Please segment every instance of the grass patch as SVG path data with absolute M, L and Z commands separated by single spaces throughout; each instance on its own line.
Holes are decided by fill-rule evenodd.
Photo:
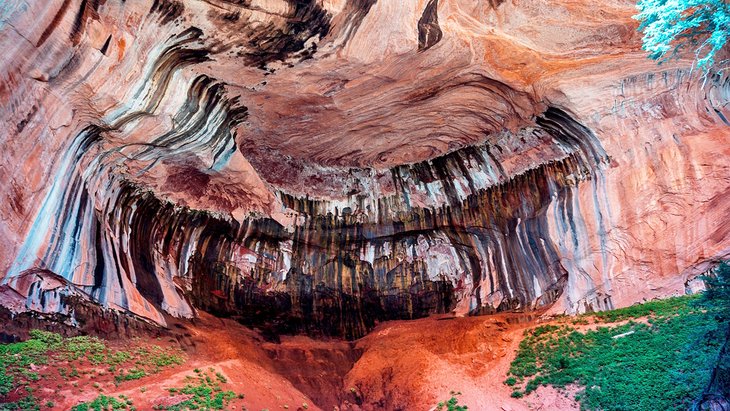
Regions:
M 119 374 L 115 376 L 115 382 L 118 384 L 124 381 L 127 381 L 140 379 L 148 375 L 143 369 L 132 368 L 128 372 L 123 371 Z
M 36 399 L 28 389 L 43 378 L 66 381 L 75 387 L 79 386 L 78 382 L 97 372 L 99 376 L 104 375 L 104 371 L 95 370 L 96 366 L 102 367 L 114 376 L 114 381 L 118 384 L 124 381 L 133 380 L 158 372 L 163 368 L 184 363 L 184 358 L 180 350 L 172 350 L 156 346 L 149 346 L 119 350 L 112 348 L 99 338 L 86 336 L 65 338 L 59 334 L 40 330 L 30 330 L 30 337 L 27 341 L 8 344 L 0 344 L 0 411 L 11 410 L 34 410 L 40 408 Z M 88 404 L 91 410 L 97 410 L 98 406 L 113 407 L 115 403 L 108 397 L 102 395 L 94 402 Z M 18 399 L 18 394 L 25 386 L 27 394 Z M 93 386 L 100 391 L 102 387 L 97 383 Z M 12 393 L 12 398 L 7 397 Z
M 136 349 L 133 354 L 136 364 L 147 368 L 148 373 L 157 373 L 161 369 L 170 366 L 178 365 L 184 363 L 184 359 L 181 354 L 181 353 L 169 350 L 159 346 L 149 346 Z
M 90 402 L 83 402 L 75 406 L 70 410 L 75 411 L 117 411 L 122 410 L 129 411 L 133 411 L 136 409 L 131 404 L 130 400 L 121 397 L 117 398 L 101 394 L 97 398 Z
M 167 410 L 174 411 L 208 409 L 209 410 L 222 410 L 229 402 L 235 398 L 242 398 L 230 390 L 223 390 L 219 383 L 226 383 L 220 378 L 212 378 L 210 373 L 196 369 L 195 375 L 186 377 L 186 386 L 169 388 L 170 395 L 188 395 L 192 397 L 174 405 L 167 406 L 159 405 L 154 408 L 157 410 Z
M 450 400 L 439 402 L 436 407 L 436 411 L 465 411 L 469 408 L 465 405 L 459 405 L 457 396 L 461 395 L 461 393 L 452 391 Z
M 674 315 L 684 308 L 690 303 L 698 300 L 702 296 L 698 294 L 696 295 L 688 296 L 672 297 L 664 299 L 649 301 L 641 304 L 637 304 L 627 307 L 619 309 L 589 314 L 599 321 L 608 323 L 637 318 L 651 316 L 665 317 Z
M 0 403 L 0 411 L 40 411 L 40 406 L 39 406 L 36 398 L 32 395 L 27 395 L 29 396 L 24 397 L 17 401 L 5 403 Z
M 569 325 L 546 325 L 528 331 L 520 344 L 517 356 L 510 368 L 510 377 L 504 382 L 515 387 L 512 396 L 518 398 L 533 391 L 542 384 L 563 387 L 571 383 L 585 387 L 575 395 L 584 410 L 686 410 L 707 383 L 724 338 L 725 324 L 718 319 L 716 309 L 694 305 L 697 296 L 671 298 L 594 315 L 602 322 L 620 321 L 649 316 L 649 325 L 630 321 L 624 325 L 603 326 L 593 331 L 581 332 Z M 620 337 L 613 338 L 623 333 L 631 333 Z

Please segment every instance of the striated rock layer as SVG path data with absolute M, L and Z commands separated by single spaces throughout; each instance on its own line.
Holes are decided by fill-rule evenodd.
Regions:
M 1 177 L 0 264 L 4 287 L 25 299 L 25 309 L 73 317 L 73 306 L 46 285 L 49 277 L 103 305 L 165 324 L 165 314 L 193 318 L 197 307 L 277 333 L 297 332 L 358 338 L 383 320 L 415 318 L 438 312 L 477 314 L 550 307 L 553 312 L 579 312 L 624 306 L 643 299 L 684 292 L 686 282 L 730 254 L 730 144 L 727 139 L 730 80 L 717 74 L 704 79 L 691 72 L 691 60 L 659 67 L 642 54 L 631 2 L 619 1 L 597 7 L 589 1 L 335 0 L 139 0 L 11 0 L 0 5 L 0 111 Z

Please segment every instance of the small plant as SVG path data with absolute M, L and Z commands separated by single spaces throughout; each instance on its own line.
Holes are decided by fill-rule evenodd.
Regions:
M 131 403 L 117 398 L 100 394 L 97 398 L 90 402 L 83 402 L 75 406 L 70 410 L 74 411 L 101 411 L 112 410 L 110 411 L 129 410 Z
M 14 379 L 12 375 L 8 375 L 4 369 L 0 369 L 0 396 L 4 396 L 8 394 L 14 386 Z
M 118 375 L 115 376 L 115 383 L 119 384 L 124 381 L 136 380 L 144 377 L 148 374 L 144 370 L 135 368 L 133 368 L 126 372 L 123 371 Z
M 100 365 L 113 374 L 133 361 L 139 365 L 114 377 L 117 382 L 140 378 L 158 372 L 161 368 L 183 363 L 184 359 L 181 350 L 171 350 L 156 346 L 146 346 L 135 349 L 120 350 L 111 348 L 102 340 L 96 337 L 84 336 L 66 338 L 56 333 L 39 330 L 31 330 L 27 341 L 0 345 L 0 397 L 7 396 L 10 392 L 21 393 L 25 392 L 25 396 L 13 402 L 0 403 L 0 410 L 38 410 L 49 403 L 35 398 L 32 387 L 41 379 L 59 377 L 59 381 L 73 379 L 70 383 L 76 392 L 80 392 L 89 379 L 81 377 L 93 375 L 97 371 L 99 376 L 105 375 L 104 371 L 89 370 L 89 365 Z M 133 409 L 128 399 L 124 397 L 124 408 L 109 397 L 101 396 L 97 400 L 84 404 L 79 404 L 81 410 L 87 405 L 91 411 L 103 406 L 108 408 L 115 406 L 129 410 Z M 88 384 L 99 390 L 103 389 L 99 383 L 92 380 Z M 58 383 L 56 393 L 65 385 Z M 35 367 L 52 364 L 53 367 Z
M 163 410 L 177 411 L 195 409 L 221 410 L 225 408 L 228 403 L 237 396 L 233 391 L 222 389 L 219 384 L 222 383 L 219 379 L 214 380 L 205 372 L 197 369 L 195 377 L 187 376 L 185 381 L 190 381 L 183 387 L 172 387 L 167 389 L 171 395 L 177 394 L 189 396 L 191 397 L 175 405 L 167 406 L 158 405 L 156 409 Z
M 463 411 L 469 408 L 465 405 L 459 405 L 458 402 L 457 396 L 461 395 L 461 392 L 450 391 L 451 397 L 449 400 L 443 402 L 439 402 L 436 407 L 436 410 L 441 411 L 445 410 L 446 411 Z
M 40 406 L 39 406 L 36 398 L 30 393 L 29 395 L 18 400 L 19 401 L 2 403 L 0 405 L 0 410 L 5 411 L 14 411 L 18 410 L 27 411 L 40 411 Z

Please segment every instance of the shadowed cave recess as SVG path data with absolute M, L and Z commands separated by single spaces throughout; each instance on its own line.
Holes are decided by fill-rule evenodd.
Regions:
M 7 115 L 3 138 L 13 160 L 2 188 L 12 203 L 2 229 L 19 241 L 1 249 L 8 262 L 2 285 L 22 306 L 78 325 L 79 302 L 88 300 L 165 326 L 168 316 L 194 318 L 198 309 L 236 320 L 272 336 L 302 333 L 353 340 L 364 336 L 380 322 L 454 312 L 464 315 L 549 309 L 571 313 L 602 310 L 632 302 L 634 287 L 647 281 L 625 282 L 626 273 L 655 271 L 659 261 L 672 261 L 656 282 L 668 294 L 728 252 L 726 223 L 686 240 L 693 244 L 710 237 L 716 242 L 695 256 L 669 257 L 672 246 L 657 245 L 656 260 L 624 251 L 637 243 L 649 249 L 654 238 L 638 227 L 640 204 L 654 204 L 654 199 L 631 198 L 641 190 L 628 174 L 663 179 L 665 165 L 646 161 L 653 147 L 638 140 L 654 140 L 672 156 L 692 162 L 691 142 L 651 126 L 683 116 L 692 117 L 687 135 L 724 126 L 729 81 L 717 76 L 701 86 L 682 65 L 660 70 L 646 62 L 580 96 L 572 90 L 570 68 L 517 53 L 513 64 L 489 56 L 489 47 L 508 47 L 476 29 L 485 42 L 464 47 L 464 32 L 442 24 L 446 16 L 465 24 L 451 2 L 432 0 L 419 6 L 399 5 L 391 12 L 375 0 L 250 2 L 246 1 L 68 1 L 9 3 L 3 19 L 8 28 L 2 44 L 25 38 L 10 52 L 31 57 L 6 63 L 6 72 L 31 74 L 6 77 L 0 92 L 17 114 Z M 679 205 L 721 200 L 724 192 L 698 195 L 696 184 L 674 190 L 669 180 L 656 182 L 657 199 L 677 194 Z M 381 19 L 404 21 L 390 36 L 393 45 L 364 50 Z M 590 61 L 590 44 L 545 51 L 535 42 L 532 53 L 577 55 Z M 481 2 L 470 12 L 503 17 L 511 12 L 500 2 Z M 522 59 L 537 59 L 544 71 L 517 78 Z M 35 12 L 43 25 L 14 26 Z M 631 117 L 645 111 L 654 116 L 644 124 L 632 123 Z M 631 35 L 618 33 L 618 40 L 633 45 Z M 654 226 L 676 229 L 682 222 Z M 34 134 L 41 148 L 26 142 Z M 634 103 L 643 92 L 647 103 Z M 678 286 L 667 278 L 679 275 Z

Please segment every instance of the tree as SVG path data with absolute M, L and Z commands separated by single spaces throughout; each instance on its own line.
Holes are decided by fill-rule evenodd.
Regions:
M 730 409 L 730 294 L 730 266 L 727 262 L 723 262 L 716 268 L 713 276 L 707 276 L 703 278 L 707 287 L 700 303 L 717 309 L 719 320 L 727 322 L 725 342 L 720 351 L 717 362 L 714 368 L 708 385 L 701 396 L 694 404 L 692 408 L 693 411 L 715 410 L 725 410 Z
M 726 0 L 639 0 L 637 7 L 640 13 L 633 17 L 641 22 L 638 30 L 643 32 L 643 49 L 647 51 L 652 59 L 662 62 L 676 56 L 690 48 L 694 53 L 697 66 L 707 73 L 716 63 L 715 58 L 717 54 L 727 43 L 730 36 L 730 2 Z
M 714 275 L 702 276 L 707 289 L 702 297 L 702 302 L 706 304 L 710 304 L 719 308 L 719 316 L 722 321 L 730 320 L 730 264 L 727 262 L 721 262 L 714 270 Z

